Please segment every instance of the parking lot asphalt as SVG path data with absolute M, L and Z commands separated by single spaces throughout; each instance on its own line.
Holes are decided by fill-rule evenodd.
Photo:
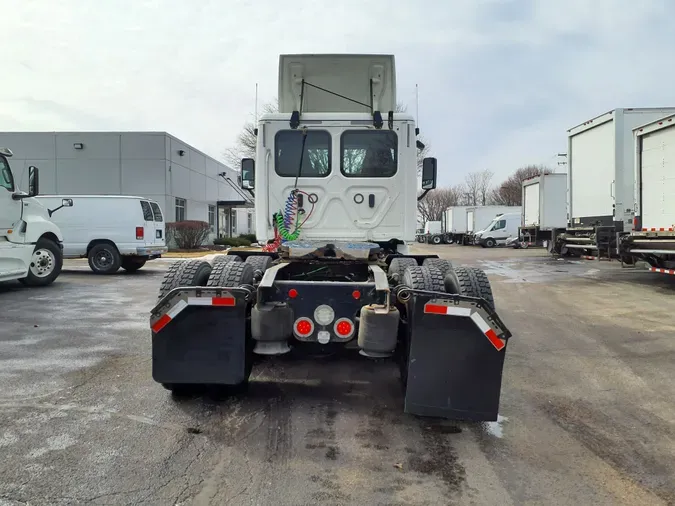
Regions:
M 95 276 L 82 261 L 68 261 L 60 278 L 50 287 L 30 290 L 15 282 L 0 285 L 0 504 L 63 504 L 440 505 L 459 504 L 482 505 L 662 505 L 675 503 L 675 277 L 622 268 L 615 262 L 553 260 L 542 251 L 419 245 L 415 249 L 486 269 L 491 281 L 499 315 L 514 334 L 507 347 L 499 422 L 479 424 L 443 422 L 404 415 L 397 368 L 390 362 L 376 363 L 358 355 L 341 361 L 331 357 L 269 359 L 255 366 L 248 394 L 225 399 L 197 398 L 179 402 L 152 380 L 148 314 L 168 261 L 152 262 L 135 274 Z

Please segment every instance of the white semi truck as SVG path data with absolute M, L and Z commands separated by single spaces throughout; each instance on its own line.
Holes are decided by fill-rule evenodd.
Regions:
M 551 173 L 533 177 L 522 182 L 522 219 L 519 233 L 520 247 L 539 246 L 551 247 L 558 232 L 563 232 L 567 226 L 567 173 Z
M 13 155 L 9 148 L 0 148 L 0 282 L 5 281 L 18 280 L 26 286 L 45 286 L 51 284 L 60 274 L 63 262 L 63 237 L 59 228 L 51 219 L 51 215 L 59 208 L 72 206 L 72 201 L 64 198 L 58 208 L 49 211 L 34 198 L 39 194 L 39 169 L 33 166 L 28 168 L 28 192 L 20 191 L 8 160 Z
M 396 112 L 395 59 L 390 55 L 312 55 L 281 55 L 279 63 L 279 113 L 265 114 L 258 120 L 256 158 L 242 160 L 242 188 L 256 189 L 256 237 L 265 245 L 257 250 L 231 250 L 210 262 L 197 259 L 175 262 L 166 274 L 159 291 L 159 301 L 150 313 L 153 379 L 177 395 L 210 386 L 245 388 L 250 377 L 253 355 L 277 355 L 298 349 L 352 350 L 367 358 L 394 359 L 399 365 L 405 393 L 404 411 L 415 415 L 476 420 L 497 420 L 505 346 L 511 335 L 497 315 L 487 274 L 479 268 L 454 266 L 434 255 L 411 255 L 416 233 L 417 182 L 416 157 L 421 145 L 413 116 Z M 436 158 L 424 158 L 421 185 L 424 192 L 436 187 Z
M 634 169 L 635 157 L 633 135 L 633 128 L 675 113 L 675 107 L 656 108 L 618 108 L 588 120 L 568 130 L 568 222 L 566 230 L 557 236 L 553 253 L 565 255 L 614 258 L 619 256 L 619 237 L 632 231 L 635 215 L 635 184 Z
M 635 212 L 634 227 L 630 234 L 621 235 L 620 255 L 623 260 L 630 259 L 629 263 L 638 260 L 646 261 L 651 271 L 675 275 L 675 113 L 634 129 L 635 163 Z

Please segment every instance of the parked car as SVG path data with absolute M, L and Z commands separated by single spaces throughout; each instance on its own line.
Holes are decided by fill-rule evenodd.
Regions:
M 99 274 L 112 274 L 118 271 L 120 267 L 131 273 L 143 267 L 148 260 L 159 258 L 168 251 L 165 239 L 165 225 L 161 209 L 157 202 L 143 197 L 111 195 L 39 195 L 36 199 L 48 209 L 57 209 L 65 198 L 73 201 L 73 206 L 55 213 L 51 218 L 60 229 L 63 235 L 63 250 L 64 258 L 87 258 L 92 272 Z

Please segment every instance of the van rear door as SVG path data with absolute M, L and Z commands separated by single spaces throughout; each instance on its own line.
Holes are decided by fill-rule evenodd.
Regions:
M 160 206 L 155 202 L 150 200 L 150 205 L 153 212 L 154 223 L 155 231 L 155 244 L 159 246 L 164 246 L 166 241 L 165 236 L 165 224 L 163 219 L 163 215 Z
M 150 202 L 146 200 L 139 200 L 142 211 L 143 219 L 143 232 L 141 235 L 137 229 L 136 236 L 137 241 L 143 240 L 143 246 L 151 246 L 155 244 L 156 233 L 155 228 L 154 216 Z

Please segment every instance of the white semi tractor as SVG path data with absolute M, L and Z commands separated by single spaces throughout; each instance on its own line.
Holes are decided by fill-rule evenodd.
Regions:
M 568 223 L 565 231 L 557 236 L 553 253 L 569 256 L 588 256 L 613 258 L 619 256 L 619 238 L 624 234 L 630 234 L 633 230 L 636 213 L 635 190 L 635 154 L 633 129 L 637 127 L 671 114 L 675 114 L 675 107 L 656 108 L 618 108 L 588 120 L 568 130 Z M 630 257 L 625 257 L 625 261 L 631 261 Z
M 675 113 L 638 127 L 634 129 L 634 148 L 635 160 L 634 169 L 635 210 L 634 227 L 630 234 L 622 234 L 620 242 L 620 255 L 622 259 L 639 260 L 645 261 L 652 271 L 675 275 Z
M 57 208 L 50 210 L 39 203 L 35 197 L 39 194 L 39 169 L 33 166 L 28 167 L 28 191 L 24 192 L 19 189 L 8 160 L 13 155 L 9 148 L 0 148 L 0 282 L 5 281 L 17 280 L 28 286 L 45 286 L 51 284 L 60 274 L 63 263 L 63 237 L 59 228 L 51 219 L 51 215 L 60 208 L 72 206 L 72 201 L 64 198 Z
M 567 173 L 552 173 L 544 174 L 527 179 L 522 184 L 522 216 L 519 237 L 521 247 L 542 246 L 552 248 L 553 242 L 558 232 L 563 232 L 567 226 Z
M 393 55 L 281 55 L 279 63 L 279 112 L 264 115 L 258 120 L 256 158 L 242 160 L 242 188 L 255 190 L 256 236 L 264 246 L 256 250 L 229 250 L 211 263 L 198 259 L 175 262 L 165 276 L 149 320 L 152 338 L 152 372 L 154 380 L 178 395 L 210 386 L 242 388 L 248 384 L 253 356 L 287 354 L 291 348 L 351 352 L 368 358 L 393 359 L 399 364 L 404 392 L 403 411 L 416 415 L 475 420 L 497 420 L 503 364 L 509 332 L 499 319 L 486 273 L 479 268 L 455 266 L 435 255 L 415 255 L 409 251 L 415 240 L 417 198 L 417 152 L 422 149 L 413 115 L 396 112 L 395 68 Z M 421 187 L 425 192 L 436 187 L 436 158 L 424 158 Z

